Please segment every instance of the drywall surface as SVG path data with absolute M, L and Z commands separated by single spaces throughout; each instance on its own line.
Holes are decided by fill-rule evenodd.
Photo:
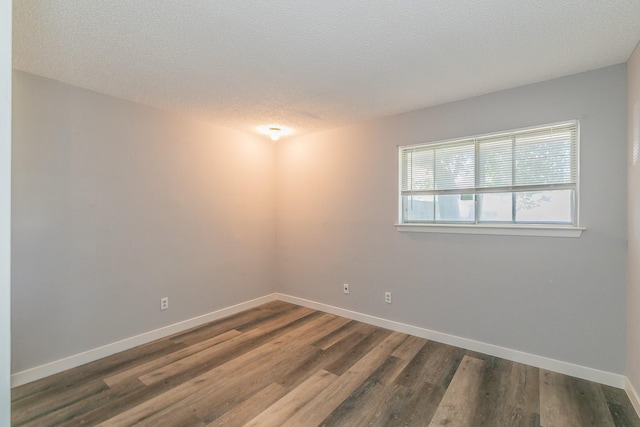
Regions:
M 636 391 L 640 391 L 640 47 L 636 47 L 635 51 L 628 62 L 628 156 L 629 160 L 628 167 L 628 246 L 627 269 L 627 376 Z
M 624 64 L 325 132 L 283 141 L 277 148 L 278 175 L 277 256 L 278 292 L 437 331 L 619 374 L 625 372 L 626 147 L 626 68 Z M 434 141 L 568 120 L 581 119 L 581 225 L 587 227 L 581 238 L 525 237 L 413 233 L 397 232 L 398 168 L 397 145 Z M 384 291 L 393 293 L 393 304 L 384 304 Z M 343 295 L 342 283 L 350 284 L 350 295 Z
M 8 0 L 0 0 L 0 425 L 10 425 L 10 351 L 11 345 L 10 314 L 10 250 L 10 238 L 11 234 L 10 223 L 11 200 L 11 102 L 12 12 L 12 2 Z
M 17 372 L 271 293 L 273 289 L 275 234 L 275 152 L 273 142 L 182 117 L 17 71 L 14 75 L 13 186 L 12 336 L 13 372 Z M 160 311 L 160 297 L 169 297 L 169 310 Z

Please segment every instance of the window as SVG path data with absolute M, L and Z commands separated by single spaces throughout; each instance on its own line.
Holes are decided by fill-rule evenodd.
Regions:
M 411 224 L 450 225 L 544 227 L 577 227 L 578 187 L 578 121 L 573 121 L 550 125 L 448 141 L 400 147 L 400 225 Z

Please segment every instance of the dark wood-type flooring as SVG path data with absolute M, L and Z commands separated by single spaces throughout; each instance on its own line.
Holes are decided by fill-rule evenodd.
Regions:
M 614 388 L 415 337 L 283 302 L 276 301 L 219 320 L 14 389 L 12 395 L 12 421 L 15 426 L 67 426 L 90 425 L 119 426 L 370 426 L 640 426 L 640 421 L 624 391 Z

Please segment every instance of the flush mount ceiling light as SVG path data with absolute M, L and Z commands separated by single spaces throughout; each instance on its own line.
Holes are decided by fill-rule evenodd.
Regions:
M 267 125 L 258 127 L 258 132 L 268 135 L 273 141 L 277 141 L 281 136 L 289 135 L 292 131 L 288 128 L 283 126 L 275 125 Z

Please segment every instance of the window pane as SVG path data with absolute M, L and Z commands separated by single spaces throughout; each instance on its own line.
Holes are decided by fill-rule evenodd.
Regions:
M 434 154 L 432 149 L 418 148 L 403 151 L 402 158 L 403 169 L 402 174 L 402 190 L 407 191 L 415 191 L 432 190 L 434 186 L 433 182 L 434 164 Z
M 475 149 L 473 141 L 469 142 L 450 146 L 439 147 L 435 149 L 435 188 L 439 190 L 462 189 L 473 188 L 475 180 Z
M 421 221 L 422 222 L 427 221 L 432 222 L 434 219 L 434 196 L 402 196 L 403 210 L 403 215 L 404 221 L 411 222 Z
M 575 169 L 572 151 L 574 146 L 571 132 L 554 133 L 550 131 L 532 135 L 521 136 L 516 139 L 516 185 L 531 185 L 565 183 L 575 182 Z
M 478 148 L 479 181 L 478 186 L 483 188 L 509 186 L 513 185 L 512 178 L 513 159 L 512 146 L 512 139 L 503 137 L 479 141 Z
M 475 204 L 473 198 L 473 196 L 456 194 L 458 195 L 442 195 L 436 196 L 436 221 L 447 222 L 475 222 Z
M 478 196 L 479 222 L 512 222 L 512 192 L 507 193 L 498 193 L 482 194 Z
M 574 190 L 552 190 L 550 191 L 524 192 L 516 193 L 516 222 L 523 223 L 555 223 L 572 224 L 573 220 L 573 210 Z

